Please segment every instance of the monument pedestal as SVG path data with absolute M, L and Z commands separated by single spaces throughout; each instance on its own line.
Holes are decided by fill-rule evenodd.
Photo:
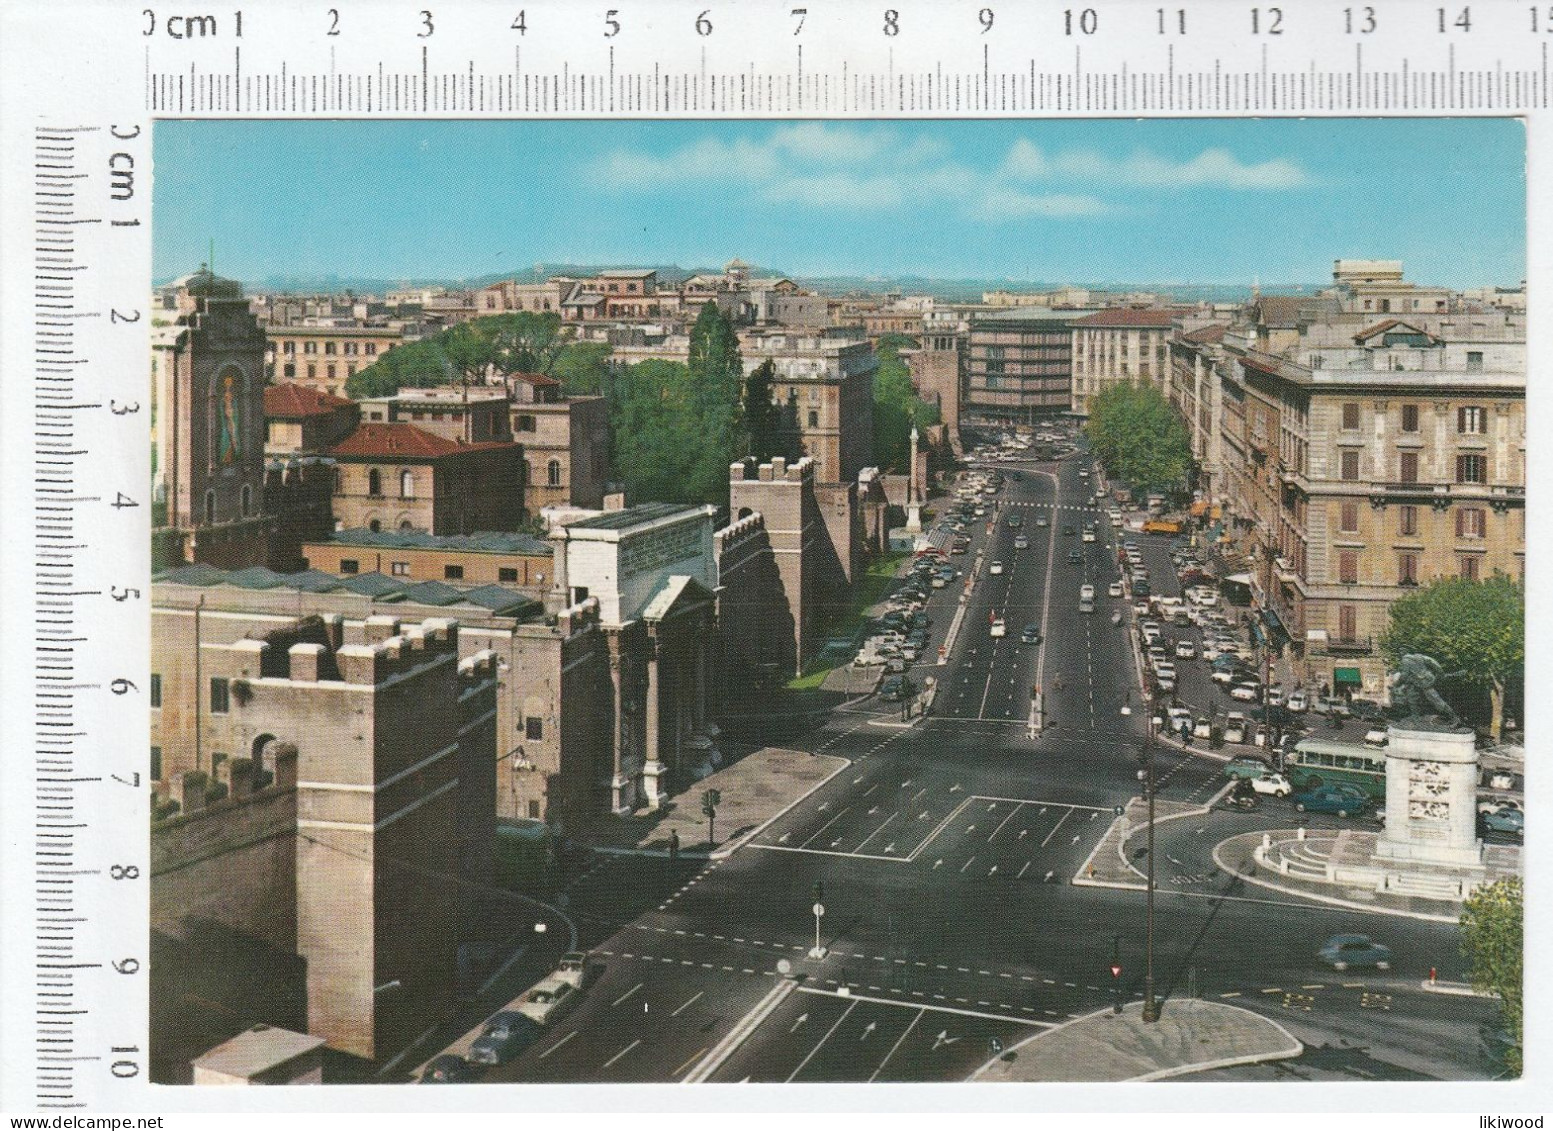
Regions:
M 1385 831 L 1376 842 L 1376 863 L 1416 864 L 1475 869 L 1482 866 L 1476 827 L 1476 797 L 1479 767 L 1473 732 L 1411 720 L 1390 726 L 1386 753 L 1387 781 Z

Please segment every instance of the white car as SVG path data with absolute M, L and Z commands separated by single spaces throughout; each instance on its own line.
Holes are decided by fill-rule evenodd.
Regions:
M 1003 619 L 999 618 L 992 621 L 989 631 L 990 638 L 1001 638 L 1006 636 L 1006 625 Z
M 1108 587 L 1108 596 L 1112 598 L 1121 598 L 1123 595 L 1123 584 L 1119 581 L 1110 583 Z
M 1231 698 L 1240 701 L 1253 702 L 1261 697 L 1261 689 L 1259 684 L 1248 682 L 1232 685 L 1229 693 Z
M 1080 590 L 1080 600 L 1093 600 L 1095 597 L 1095 587 L 1091 584 L 1083 584 Z
M 1196 652 L 1196 646 L 1189 640 L 1182 640 L 1177 643 L 1175 650 L 1175 656 L 1179 659 L 1190 659 L 1195 658 Z
M 994 560 L 990 565 L 989 569 L 990 575 L 1001 575 L 1004 571 L 1004 567 L 1001 561 Z
M 1200 651 L 1201 658 L 1210 662 L 1218 658 L 1220 651 L 1217 645 L 1213 640 L 1209 639 L 1204 641 Z
M 1158 663 L 1154 667 L 1156 678 L 1162 680 L 1169 680 L 1174 681 L 1177 674 L 1175 666 L 1172 662 L 1166 660 Z
M 1308 700 L 1305 691 L 1301 689 L 1296 689 L 1289 696 L 1285 706 L 1290 712 L 1303 713 L 1308 709 Z
M 1095 543 L 1098 538 L 1094 529 L 1087 527 L 1082 532 L 1081 537 L 1081 541 L 1085 543 Z
M 1257 793 L 1280 797 L 1288 796 L 1292 791 L 1292 785 L 1282 773 L 1268 772 L 1250 780 L 1252 789 Z
M 569 982 L 553 976 L 541 982 L 524 995 L 517 1005 L 517 1011 L 543 1025 L 558 1016 L 571 1006 L 575 999 L 576 988 Z

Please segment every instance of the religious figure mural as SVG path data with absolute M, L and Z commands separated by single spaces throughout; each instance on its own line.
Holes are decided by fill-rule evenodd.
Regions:
M 228 370 L 220 376 L 220 400 L 219 433 L 217 455 L 218 463 L 224 466 L 239 463 L 242 457 L 241 409 L 242 393 L 242 375 L 234 370 Z

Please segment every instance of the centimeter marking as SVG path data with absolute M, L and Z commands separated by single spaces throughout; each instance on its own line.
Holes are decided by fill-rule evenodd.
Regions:
M 478 70 L 472 59 L 453 69 L 433 69 L 430 46 L 421 45 L 418 70 L 390 70 L 380 59 L 357 70 L 296 71 L 284 60 L 275 70 L 245 71 L 241 46 L 234 48 L 231 69 L 153 69 L 151 47 L 146 47 L 145 104 L 148 112 L 168 114 L 709 114 L 1122 114 L 1171 113 L 1208 114 L 1359 112 L 1521 112 L 1548 108 L 1550 87 L 1549 47 L 1539 43 L 1531 66 L 1457 68 L 1454 44 L 1422 67 L 1405 57 L 1393 68 L 1365 69 L 1362 45 L 1355 45 L 1352 66 L 1337 67 L 1314 58 L 1302 69 L 1273 68 L 1264 44 L 1259 67 L 1246 68 L 1244 54 L 1188 69 L 1177 68 L 1175 48 L 1167 44 L 1163 67 L 1084 68 L 1082 48 L 1074 47 L 1072 69 L 1056 71 L 1032 57 L 1015 68 L 992 70 L 989 48 L 984 47 L 982 70 L 862 70 L 843 63 L 839 72 L 806 70 L 800 47 L 791 68 L 722 70 L 617 70 L 613 46 L 601 68 L 525 69 L 518 48 L 510 70 Z
M 78 321 L 98 314 L 78 309 L 80 272 L 86 271 L 77 243 L 82 226 L 102 223 L 102 219 L 78 215 L 77 184 L 87 177 L 77 162 L 77 139 L 96 128 L 37 126 L 34 132 L 34 536 L 34 658 L 35 774 L 34 778 L 36 1103 L 42 1108 L 86 1107 L 77 1097 L 77 1065 L 102 1058 L 82 1050 L 78 1022 L 89 1010 L 77 983 L 78 971 L 99 968 L 103 963 L 79 960 L 82 926 L 88 920 L 77 878 L 100 874 L 98 869 L 79 867 L 79 839 L 89 826 L 89 806 L 78 794 L 78 786 L 102 780 L 80 772 L 83 733 L 76 695 L 97 685 L 78 682 L 77 647 L 86 641 L 78 625 L 77 599 L 101 592 L 77 587 L 76 563 L 83 544 L 76 524 L 77 506 L 100 500 L 76 494 L 76 471 L 87 450 L 77 446 L 76 413 L 102 405 L 79 401 L 75 377 L 86 361 L 75 340 Z

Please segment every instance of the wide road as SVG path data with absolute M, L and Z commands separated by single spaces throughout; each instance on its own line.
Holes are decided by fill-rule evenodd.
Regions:
M 852 765 L 725 861 L 613 860 L 569 893 L 569 909 L 606 969 L 572 1013 L 553 1022 L 537 1045 L 488 1078 L 541 1081 L 672 1081 L 699 1074 L 716 1081 L 963 1080 L 992 1048 L 1143 991 L 1144 947 L 1143 892 L 1071 885 L 1119 806 L 1135 795 L 1143 711 L 1120 713 L 1139 698 L 1134 657 L 1105 588 L 1116 576 L 1113 532 L 1088 502 L 1091 482 L 1072 458 L 1059 464 L 1020 465 L 968 554 L 953 559 L 974 575 L 962 627 L 948 664 L 922 664 L 913 674 L 941 680 L 934 717 L 904 727 L 897 706 L 864 699 L 839 710 L 813 738 L 813 748 L 850 758 Z M 1327 1035 L 1333 1049 L 1363 1048 L 1363 1074 L 1477 1079 L 1475 1024 L 1492 1012 L 1483 1001 L 1422 991 L 1430 967 L 1445 981 L 1464 978 L 1453 926 L 1323 906 L 1277 895 L 1214 872 L 1211 845 L 1230 833 L 1288 822 L 1280 806 L 1250 814 L 1215 812 L 1162 825 L 1154 959 L 1157 992 L 1225 1000 L 1298 1024 L 1302 1037 Z M 1315 962 L 1314 951 L 1330 934 L 1357 930 L 1381 938 L 1397 953 L 1391 971 L 1336 974 Z M 1160 797 L 1203 802 L 1222 786 L 1220 763 L 1161 748 Z M 935 657 L 962 590 L 934 591 L 931 654 Z M 737 1049 L 714 1064 L 707 1059 L 736 1026 L 749 1032 Z M 1030 736 L 1031 688 L 1043 689 L 1044 729 Z M 1079 613 L 1078 589 L 1087 580 L 1100 593 L 1095 614 Z M 1032 622 L 1044 633 L 1040 647 L 1019 644 L 1020 629 Z M 1085 544 L 1078 533 L 1086 521 L 1098 522 L 1099 540 Z M 815 885 L 824 889 L 816 959 Z M 988 636 L 991 616 L 1007 620 L 1007 637 Z M 1124 973 L 1114 982 L 1108 969 L 1116 947 Z

